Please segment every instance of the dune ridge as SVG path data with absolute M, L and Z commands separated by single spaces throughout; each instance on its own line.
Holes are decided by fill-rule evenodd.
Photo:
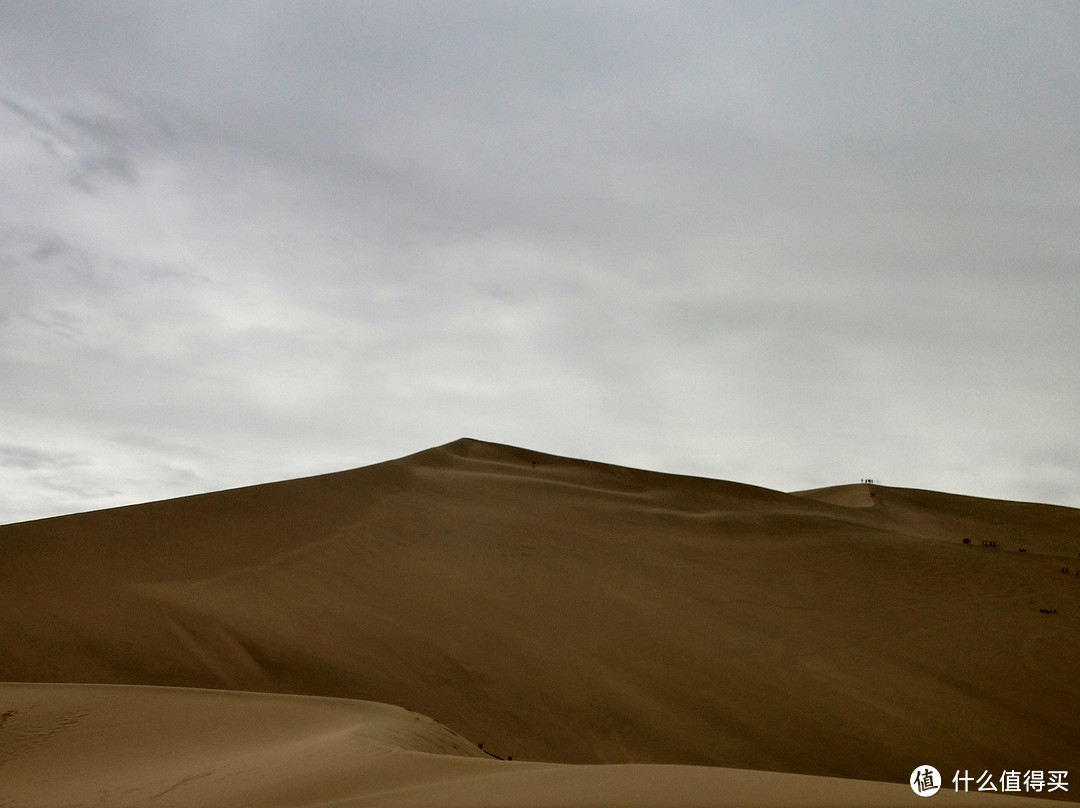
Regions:
M 1080 750 L 1073 718 L 1080 710 L 1074 672 L 1080 669 L 1080 579 L 1060 571 L 1080 568 L 1080 510 L 880 486 L 787 493 L 737 483 L 643 471 L 463 439 L 403 458 L 346 472 L 0 527 L 0 679 L 25 683 L 74 682 L 215 689 L 349 699 L 393 705 L 437 719 L 494 755 L 549 764 L 665 764 L 903 784 L 916 764 L 929 762 L 940 770 L 1074 769 Z M 905 785 L 895 799 L 915 797 Z
M 494 761 L 455 733 L 425 717 L 384 704 L 326 698 L 126 685 L 0 684 L 0 781 L 5 789 L 0 804 L 42 807 L 135 805 L 286 808 L 321 805 L 354 806 L 596 806 L 868 806 L 908 806 L 915 798 L 906 785 L 692 766 L 632 764 L 590 766 Z M 947 804 L 981 806 L 1038 804 L 1032 799 L 1001 800 L 986 795 L 940 793 Z

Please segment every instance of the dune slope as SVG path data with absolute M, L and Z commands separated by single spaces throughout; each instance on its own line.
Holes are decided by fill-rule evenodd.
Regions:
M 1080 511 L 875 486 L 863 495 L 788 494 L 739 484 L 639 471 L 465 439 L 415 455 L 355 471 L 0 527 L 0 679 L 23 682 L 87 682 L 195 687 L 341 697 L 393 704 L 429 715 L 500 756 L 567 763 L 679 763 L 904 783 L 915 764 L 930 762 L 941 770 L 1076 769 L 1080 751 L 1074 717 L 1080 713 L 1080 578 L 1060 572 L 1080 568 Z
M 0 684 L 0 805 L 22 808 L 116 807 L 133 805 L 286 808 L 327 805 L 345 808 L 433 805 L 446 806 L 650 806 L 904 806 L 917 799 L 905 785 L 699 767 L 644 765 L 581 766 L 495 761 L 435 721 L 401 709 L 374 703 L 322 698 L 133 686 Z M 1034 804 L 1034 800 L 1001 801 L 981 795 L 941 793 L 947 804 L 996 806 Z

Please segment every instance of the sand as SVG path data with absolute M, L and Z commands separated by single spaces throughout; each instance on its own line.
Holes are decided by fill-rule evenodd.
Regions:
M 915 765 L 931 764 L 944 773 L 1079 769 L 1080 578 L 1060 571 L 1080 569 L 1080 510 L 862 484 L 791 494 L 728 482 L 644 472 L 465 439 L 415 455 L 348 472 L 0 527 L 0 681 L 0 698 L 0 805 L 391 805 L 921 805 L 906 783 Z M 1080 784 L 1041 798 L 1076 799 Z M 933 800 L 966 800 L 948 787 Z M 989 795 L 996 806 L 1017 798 Z

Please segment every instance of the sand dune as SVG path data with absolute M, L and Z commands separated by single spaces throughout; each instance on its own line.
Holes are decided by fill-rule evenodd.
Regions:
M 595 804 L 790 804 L 772 779 L 772 803 L 737 802 L 732 784 L 781 772 L 816 776 L 795 790 L 821 788 L 843 800 L 838 779 L 876 782 L 906 804 L 916 798 L 904 784 L 915 765 L 928 762 L 941 770 L 1077 770 L 1080 752 L 1074 717 L 1080 714 L 1080 577 L 1061 573 L 1080 569 L 1080 510 L 875 486 L 848 486 L 790 494 L 734 483 L 645 472 L 465 439 L 415 455 L 354 471 L 0 527 L 0 678 L 16 682 L 81 682 L 270 692 L 379 702 L 430 716 L 512 763 L 442 754 L 430 772 L 484 770 L 484 775 L 423 774 L 432 756 L 403 745 L 391 753 L 416 779 L 401 782 L 434 789 L 416 802 L 381 795 L 377 804 L 472 804 L 509 804 L 500 782 L 532 792 L 525 804 L 579 804 L 567 796 L 580 787 L 598 795 Z M 705 790 L 666 802 L 634 801 L 646 784 L 688 781 Z M 317 710 L 284 727 L 312 744 L 327 737 Z M 190 692 L 167 690 L 145 708 L 175 710 Z M 119 749 L 134 727 L 95 725 Z M 682 764 L 678 766 L 543 766 L 520 762 Z M 200 805 L 231 804 L 209 785 L 196 785 Z M 240 736 L 235 754 L 252 764 L 264 756 Z M 372 793 L 341 787 L 349 800 L 376 799 Z M 125 703 L 144 690 L 106 690 Z M 346 721 L 359 707 L 350 705 L 332 719 Z M 0 784 L 13 770 L 9 760 L 0 769 Z M 179 768 L 145 786 L 163 785 Z M 64 698 L 88 698 L 76 687 Z
M 387 705 L 337 699 L 133 686 L 0 684 L 0 698 L 5 706 L 0 723 L 0 805 L 45 807 L 129 805 L 288 808 L 303 806 L 617 806 L 875 806 L 910 805 L 918 798 L 904 785 L 688 766 L 634 765 L 585 766 L 495 761 L 448 729 L 420 715 Z M 996 806 L 1011 803 L 985 795 L 940 793 L 947 804 Z

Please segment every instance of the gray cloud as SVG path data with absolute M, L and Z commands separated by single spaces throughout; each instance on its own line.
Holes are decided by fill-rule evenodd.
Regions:
M 73 460 L 71 455 L 50 453 L 30 446 L 6 445 L 0 445 L 0 466 L 21 469 L 29 471 L 36 471 L 44 468 L 63 467 L 71 466 Z
M 84 499 L 55 499 L 34 475 L 6 478 L 10 518 L 256 482 L 373 462 L 468 434 L 569 454 L 797 489 L 873 475 L 889 483 L 1075 503 L 1080 470 L 1031 447 L 1061 446 L 1065 457 L 1080 457 L 1072 425 L 1080 394 L 1076 221 L 1080 160 L 1071 136 L 1080 123 L 1080 54 L 1071 36 L 1080 18 L 1072 3 L 893 4 L 310 4 L 192 3 L 139 6 L 25 5 L 0 7 L 0 267 L 5 292 L 0 325 L 0 412 L 8 445 L 96 459 L 102 494 L 80 481 Z
M 0 103 L 22 121 L 33 138 L 50 158 L 63 169 L 71 185 L 85 192 L 94 193 L 102 181 L 117 180 L 135 184 L 139 177 L 132 151 L 137 143 L 133 129 L 117 120 L 96 114 L 66 113 L 52 120 L 44 113 L 7 98 L 0 98 Z

